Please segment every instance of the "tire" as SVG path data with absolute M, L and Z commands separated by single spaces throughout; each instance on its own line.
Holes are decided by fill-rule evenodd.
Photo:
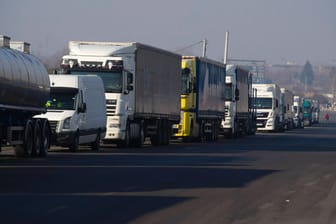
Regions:
M 169 129 L 168 120 L 164 120 L 163 122 L 162 129 L 162 136 L 163 134 L 162 141 L 162 145 L 169 145 L 169 141 L 170 137 L 169 133 L 170 133 Z
M 26 156 L 28 157 L 32 156 L 33 146 L 33 124 L 31 120 L 28 120 L 26 123 L 23 133 L 23 144 L 21 145 L 16 145 L 15 148 L 15 156 L 20 157 Z
M 49 147 L 50 147 L 50 133 L 51 135 L 50 127 L 48 121 L 49 120 L 43 120 L 42 125 L 42 142 L 40 151 L 39 155 L 40 157 L 44 157 L 47 156 Z
M 70 151 L 74 152 L 78 150 L 79 146 L 79 134 L 78 131 L 75 135 L 71 144 L 69 147 Z
M 155 135 L 151 136 L 151 141 L 152 145 L 157 146 L 161 145 L 163 142 L 163 136 L 162 125 L 163 127 L 161 120 L 158 120 L 157 123 L 157 133 Z
M 37 156 L 40 155 L 40 151 L 42 146 L 42 134 L 41 121 L 39 119 L 35 119 L 33 123 L 33 147 L 32 154 L 33 156 Z
M 142 124 L 140 125 L 139 136 L 137 140 L 136 139 L 135 146 L 138 148 L 142 148 L 144 144 L 145 138 L 144 128 Z
M 100 145 L 100 130 L 99 130 L 96 137 L 95 141 L 92 143 L 91 144 L 91 149 L 94 151 L 99 151 Z

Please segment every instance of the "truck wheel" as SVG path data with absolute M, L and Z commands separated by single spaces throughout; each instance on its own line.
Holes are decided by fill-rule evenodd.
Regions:
M 100 131 L 98 131 L 95 141 L 92 143 L 91 144 L 91 149 L 94 151 L 99 151 L 100 143 Z
M 30 156 L 32 155 L 33 147 L 33 128 L 32 121 L 30 120 L 28 120 L 26 124 L 24 129 L 23 140 L 23 144 L 21 145 L 16 145 L 15 150 L 15 154 L 17 157 Z
M 143 125 L 140 125 L 139 136 L 136 141 L 135 144 L 136 147 L 141 148 L 142 148 L 144 144 L 145 138 L 144 128 Z
M 50 132 L 51 134 L 50 127 L 48 121 L 49 120 L 43 120 L 42 125 L 42 142 L 39 156 L 43 157 L 47 156 L 49 147 L 50 147 Z
M 169 132 L 169 127 L 168 123 L 169 124 L 168 120 L 164 120 L 162 126 L 162 133 L 163 137 L 162 138 L 162 144 L 165 145 L 169 145 L 169 141 L 170 137 Z
M 70 151 L 74 152 L 78 150 L 79 146 L 79 133 L 77 132 L 74 137 L 73 140 L 73 141 L 69 147 Z
M 34 121 L 33 128 L 33 147 L 32 154 L 33 156 L 37 156 L 41 153 L 40 152 L 42 144 L 42 134 L 41 123 L 39 119 L 35 119 Z
M 163 141 L 163 135 L 162 124 L 160 120 L 158 120 L 156 132 L 156 134 L 151 136 L 151 141 L 152 145 L 157 146 L 161 145 Z

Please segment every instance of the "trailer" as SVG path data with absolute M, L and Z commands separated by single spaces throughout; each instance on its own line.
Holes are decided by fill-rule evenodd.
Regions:
M 0 127 L 0 141 L 1 139 L 0 150 L 2 145 L 10 145 L 15 147 L 15 156 L 46 156 L 50 143 L 50 127 L 47 119 L 39 118 L 34 118 L 34 115 L 45 113 L 46 109 L 45 105 L 50 93 L 50 89 L 48 73 L 46 69 L 40 61 L 35 57 L 29 54 L 29 44 L 25 42 L 11 42 L 9 37 L 0 34 Z
M 146 137 L 149 137 L 153 145 L 164 145 L 169 144 L 169 140 L 172 134 L 172 125 L 178 123 L 180 119 L 180 106 L 179 102 L 181 85 L 180 75 L 181 71 L 180 65 L 181 61 L 181 56 L 171 52 L 137 42 L 95 42 L 69 41 L 69 55 L 63 56 L 62 68 L 64 73 L 78 75 L 86 75 L 93 74 L 101 77 L 104 83 L 105 90 L 107 122 L 106 125 L 106 134 L 103 140 L 104 143 L 115 143 L 120 147 L 128 147 L 130 144 L 141 148 Z
M 174 134 L 175 138 L 181 138 L 184 140 L 192 140 L 196 139 L 213 141 L 217 139 L 220 131 L 220 125 L 225 113 L 225 101 L 224 97 L 225 91 L 225 78 L 226 72 L 224 64 L 203 57 L 189 56 L 182 56 L 182 76 L 181 113 L 181 120 L 179 124 L 174 126 Z
M 244 69 L 237 65 L 231 64 L 226 66 L 226 75 L 225 98 L 225 116 L 222 120 L 221 125 L 221 132 L 224 136 L 229 137 L 235 137 L 241 135 L 250 134 L 254 134 L 256 130 L 256 113 L 253 107 L 254 105 L 252 102 L 255 96 L 252 87 L 252 74 L 248 71 Z

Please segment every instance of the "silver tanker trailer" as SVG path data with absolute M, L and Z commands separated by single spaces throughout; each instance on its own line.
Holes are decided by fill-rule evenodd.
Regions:
M 37 114 L 45 113 L 46 109 L 45 105 L 50 93 L 50 88 L 48 72 L 42 63 L 36 58 L 29 54 L 29 44 L 22 42 L 11 42 L 9 37 L 0 34 L 0 144 L 0 151 L 2 146 L 14 146 L 16 156 L 46 156 L 50 143 L 50 127 L 47 119 L 33 118 Z

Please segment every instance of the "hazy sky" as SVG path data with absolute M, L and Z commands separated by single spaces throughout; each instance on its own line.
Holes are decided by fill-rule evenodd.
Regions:
M 269 63 L 284 63 L 289 60 L 302 64 L 309 59 L 314 64 L 321 64 L 336 65 L 336 0 L 189 0 L 97 0 L 0 0 L 0 33 L 9 36 L 14 40 L 22 40 L 31 43 L 32 52 L 37 55 L 52 55 L 64 50 L 67 46 L 69 40 L 98 41 L 136 41 L 173 51 L 186 47 L 205 38 L 208 40 L 207 55 L 210 59 L 223 60 L 225 31 L 230 31 L 229 50 L 229 58 L 242 59 L 260 59 L 265 60 Z M 191 54 L 201 55 L 203 47 L 199 44 L 184 52 Z

